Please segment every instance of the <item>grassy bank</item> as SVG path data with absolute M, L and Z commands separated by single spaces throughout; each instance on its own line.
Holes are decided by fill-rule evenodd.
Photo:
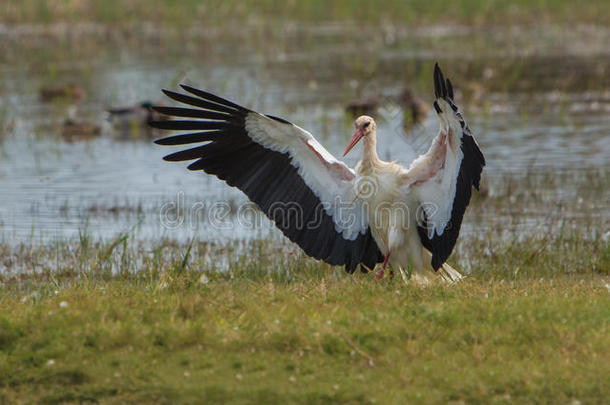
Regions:
M 131 281 L 78 281 L 63 289 L 48 288 L 26 296 L 6 294 L 0 298 L 0 399 L 7 403 L 24 402 L 59 403 L 91 400 L 106 403 L 192 403 L 229 401 L 239 403 L 388 403 L 392 402 L 519 403 L 600 403 L 610 396 L 610 339 L 610 293 L 600 279 L 574 277 L 546 280 L 497 283 L 472 279 L 456 286 L 417 287 L 374 282 L 363 277 L 345 278 L 314 271 L 294 282 L 279 283 L 268 280 L 215 280 L 204 284 L 181 276 L 163 285 Z
M 386 1 L 382 4 L 358 0 L 338 0 L 331 2 L 319 0 L 303 2 L 296 1 L 282 2 L 273 0 L 253 1 L 202 1 L 194 0 L 177 1 L 159 0 L 111 0 L 103 1 L 87 0 L 74 2 L 64 1 L 29 0 L 18 1 L 12 0 L 2 5 L 1 21 L 5 23 L 35 23 L 92 21 L 111 24 L 147 22 L 181 25 L 191 25 L 204 23 L 219 26 L 221 20 L 250 20 L 263 19 L 268 22 L 285 20 L 319 22 L 324 21 L 354 21 L 364 25 L 376 24 L 381 22 L 423 25 L 434 23 L 466 24 L 488 26 L 520 23 L 536 25 L 541 23 L 570 24 L 575 22 L 605 24 L 610 7 L 607 2 L 596 0 L 581 1 L 576 8 L 569 0 L 502 1 L 464 0 L 449 2 L 437 0 Z
M 553 232 L 546 238 L 468 240 L 452 260 L 471 262 L 473 274 L 459 285 L 422 288 L 395 281 L 374 282 L 372 275 L 351 275 L 296 254 L 284 245 L 267 242 L 252 245 L 249 250 L 193 244 L 191 248 L 165 242 L 151 248 L 130 241 L 126 235 L 109 242 L 94 242 L 83 236 L 80 243 L 43 247 L 1 245 L 4 264 L 12 263 L 0 281 L 0 402 L 51 403 L 97 401 L 104 403 L 195 403 L 208 402 L 263 403 L 441 403 L 600 403 L 610 396 L 610 285 L 610 254 L 607 241 L 583 238 L 578 232 Z M 216 261 L 231 260 L 226 271 L 216 271 Z

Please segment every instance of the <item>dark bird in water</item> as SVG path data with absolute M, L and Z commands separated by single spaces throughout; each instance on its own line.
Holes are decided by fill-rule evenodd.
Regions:
M 143 135 L 148 138 L 154 135 L 153 128 L 148 125 L 154 121 L 161 121 L 168 118 L 153 109 L 153 103 L 149 101 L 144 101 L 135 105 L 107 109 L 109 119 L 114 130 L 125 136 L 136 138 Z M 160 103 L 156 105 L 162 105 Z
M 143 101 L 135 105 L 107 109 L 111 123 L 128 123 L 142 125 L 148 125 L 150 122 L 155 121 L 163 120 L 165 117 L 157 112 L 153 108 L 153 103 L 150 101 Z
M 101 134 L 101 126 L 87 122 L 86 122 L 81 119 L 76 118 L 77 114 L 77 109 L 75 106 L 71 106 L 68 110 L 68 117 L 63 121 L 61 129 L 61 135 L 66 141 L 71 142 L 84 141 L 95 137 Z
M 388 97 L 385 101 L 389 104 L 393 104 L 399 107 L 403 113 L 403 124 L 406 128 L 410 128 L 414 125 L 422 122 L 425 120 L 430 109 L 429 105 L 416 96 L 409 87 L 405 87 L 398 97 Z M 347 114 L 355 118 L 361 115 L 376 115 L 380 107 L 383 107 L 384 98 L 379 94 L 357 98 L 349 102 L 345 108 Z
M 44 87 L 40 89 L 39 93 L 39 97 L 40 101 L 45 102 L 50 102 L 58 100 L 81 101 L 86 98 L 86 94 L 85 90 L 81 87 L 73 84 L 62 86 L 56 86 Z
M 74 142 L 86 140 L 90 139 L 97 136 L 101 134 L 101 127 L 95 124 L 84 122 L 75 121 L 72 119 L 67 119 L 63 122 L 61 130 L 61 134 L 64 139 L 69 142 Z
M 373 96 L 362 97 L 354 99 L 349 102 L 345 108 L 346 111 L 350 116 L 355 118 L 361 115 L 375 115 L 380 104 L 382 100 L 381 95 L 371 95 Z
M 399 96 L 398 101 L 399 105 L 402 107 L 403 113 L 403 124 L 405 128 L 409 128 L 426 120 L 430 108 L 429 104 L 418 98 L 410 88 L 405 87 Z

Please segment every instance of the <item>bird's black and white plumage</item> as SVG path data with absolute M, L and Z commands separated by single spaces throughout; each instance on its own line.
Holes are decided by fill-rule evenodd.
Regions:
M 156 112 L 177 118 L 151 123 L 156 128 L 184 132 L 155 141 L 161 145 L 199 145 L 165 156 L 168 161 L 193 161 L 187 168 L 212 174 L 243 191 L 277 226 L 292 241 L 298 244 L 308 255 L 334 265 L 342 265 L 351 273 L 360 265 L 363 271 L 374 268 L 377 263 L 392 256 L 391 265 L 405 268 L 409 265 L 424 268 L 421 259 L 427 251 L 431 258 L 430 269 L 437 270 L 442 267 L 452 281 L 460 275 L 444 263 L 455 245 L 464 213 L 470 199 L 472 186 L 478 188 L 484 159 L 472 134 L 454 103 L 452 86 L 436 65 L 434 74 L 436 99 L 434 104 L 442 127 L 427 153 L 414 160 L 408 169 L 390 162 L 382 162 L 376 155 L 375 124 L 371 117 L 360 117 L 356 122 L 356 131 L 348 150 L 361 139 L 365 139 L 363 159 L 353 171 L 331 154 L 307 131 L 281 118 L 261 114 L 209 93 L 185 85 L 181 86 L 185 93 L 164 90 L 165 95 L 187 107 L 155 107 Z M 402 230 L 389 229 L 387 218 L 373 211 L 386 201 L 390 203 L 408 201 L 407 209 L 423 212 L 415 226 Z M 360 183 L 371 176 L 378 181 L 379 189 L 370 197 L 361 196 Z
M 456 243 L 465 211 L 470 201 L 472 191 L 472 187 L 479 189 L 482 170 L 485 165 L 485 159 L 473 135 L 454 102 L 453 88 L 449 79 L 445 79 L 437 63 L 434 72 L 434 90 L 436 98 L 433 104 L 441 124 L 441 129 L 431 148 L 442 137 L 446 135 L 449 142 L 448 149 L 449 154 L 443 162 L 444 168 L 438 175 L 415 187 L 418 194 L 423 208 L 418 229 L 422 243 L 432 254 L 432 267 L 436 270 L 445 262 L 451 253 Z M 417 159 L 411 167 L 417 168 Z
M 360 202 L 347 206 L 342 202 L 355 200 L 354 188 L 355 172 L 329 153 L 310 133 L 283 119 L 258 113 L 206 92 L 182 84 L 183 89 L 190 95 L 163 90 L 167 96 L 191 107 L 154 107 L 160 113 L 185 119 L 153 122 L 152 126 L 161 129 L 190 131 L 185 134 L 171 136 L 155 141 L 161 145 L 204 144 L 169 155 L 163 159 L 170 161 L 195 160 L 187 167 L 191 170 L 201 170 L 214 175 L 241 190 L 263 211 L 290 240 L 298 244 L 308 255 L 334 265 L 343 265 L 351 273 L 360 264 L 372 269 L 381 259 L 381 253 L 372 237 Z

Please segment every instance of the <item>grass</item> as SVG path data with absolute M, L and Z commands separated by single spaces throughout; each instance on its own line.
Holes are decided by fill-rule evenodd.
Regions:
M 90 21 L 114 24 L 138 24 L 143 21 L 160 23 L 178 26 L 201 24 L 210 24 L 218 25 L 218 21 L 281 21 L 285 20 L 318 22 L 323 21 L 356 21 L 362 25 L 385 23 L 397 23 L 422 26 L 429 24 L 462 24 L 488 26 L 521 23 L 536 25 L 543 23 L 571 24 L 575 22 L 605 24 L 610 7 L 606 2 L 598 0 L 587 0 L 580 2 L 578 7 L 573 7 L 573 3 L 567 0 L 522 0 L 507 2 L 496 0 L 462 0 L 448 3 L 440 0 L 412 0 L 408 1 L 394 0 L 385 1 L 382 5 L 361 0 L 336 0 L 330 3 L 324 0 L 279 2 L 275 0 L 249 1 L 230 0 L 201 2 L 194 0 L 177 1 L 163 0 L 109 0 L 105 1 L 85 0 L 76 2 L 36 0 L 11 1 L 3 3 L 0 21 L 4 23 L 26 23 L 73 22 Z
M 610 294 L 597 279 L 563 279 L 496 284 L 473 279 L 454 287 L 437 286 L 424 289 L 314 273 L 290 284 L 259 280 L 216 280 L 204 285 L 179 277 L 163 289 L 131 281 L 78 282 L 67 288 L 24 298 L 8 295 L 0 300 L 5 312 L 0 318 L 0 384 L 4 401 L 52 402 L 97 400 L 104 403 L 197 403 L 203 402 L 269 403 L 308 403 L 469 402 L 569 403 L 572 399 L 597 404 L 610 394 L 606 378 L 610 370 L 610 345 L 609 340 Z
M 5 268 L 0 295 L 0 401 L 49 403 L 78 402 L 123 403 L 401 403 L 571 403 L 600 403 L 610 395 L 607 377 L 610 372 L 610 250 L 604 237 L 586 238 L 581 231 L 561 231 L 544 238 L 498 239 L 492 234 L 480 242 L 470 238 L 458 250 L 454 263 L 471 262 L 472 276 L 454 286 L 436 285 L 425 288 L 389 281 L 375 282 L 370 274 L 345 275 L 342 270 L 305 258 L 288 246 L 270 241 L 223 247 L 194 242 L 181 246 L 167 241 L 151 247 L 138 244 L 125 233 L 108 242 L 96 242 L 83 233 L 79 242 L 58 244 L 54 247 L 0 246 Z M 218 262 L 227 262 L 228 267 L 221 272 Z
M 351 279 L 316 272 L 290 284 L 259 280 L 216 280 L 204 285 L 180 278 L 163 288 L 122 281 L 97 282 L 81 281 L 65 289 L 24 298 L 4 296 L 0 301 L 5 312 L 0 318 L 0 381 L 3 399 L 9 404 L 17 401 L 51 403 L 94 400 L 104 403 L 192 403 L 211 402 L 259 403 L 362 403 L 433 402 L 568 403 L 573 400 L 600 404 L 610 393 L 606 378 L 610 370 L 610 344 L 609 340 L 610 294 L 599 281 L 566 279 L 498 284 L 473 279 L 457 286 L 422 288 L 376 283 L 362 277 Z

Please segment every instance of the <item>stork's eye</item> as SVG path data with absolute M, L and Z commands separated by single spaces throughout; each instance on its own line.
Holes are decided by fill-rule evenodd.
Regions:
M 363 126 L 363 128 L 367 128 L 370 124 L 370 122 L 366 122 Z

